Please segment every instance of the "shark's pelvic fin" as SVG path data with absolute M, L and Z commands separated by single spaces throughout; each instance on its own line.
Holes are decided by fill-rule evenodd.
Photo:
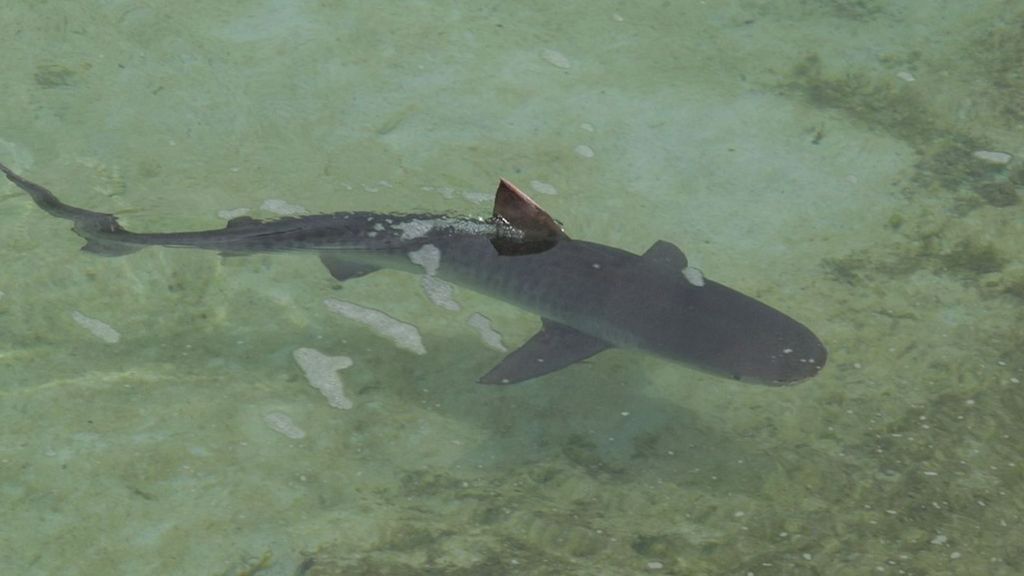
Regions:
M 612 346 L 603 340 L 585 334 L 563 324 L 544 318 L 542 329 L 519 348 L 506 356 L 497 366 L 477 381 L 484 384 L 512 384 L 553 372 L 572 364 L 586 359 Z
M 380 269 L 373 265 L 349 261 L 337 255 L 328 253 L 320 253 L 319 257 L 321 261 L 335 279 L 343 282 L 347 280 L 364 276 Z

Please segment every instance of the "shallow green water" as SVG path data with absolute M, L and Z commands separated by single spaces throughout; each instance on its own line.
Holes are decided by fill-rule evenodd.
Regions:
M 1024 246 L 1024 106 L 1024 10 L 1005 2 L 750 1 L 719 3 L 362 2 L 8 2 L 0 19 L 0 160 L 84 208 L 117 213 L 131 230 L 183 230 L 222 227 L 221 211 L 243 209 L 266 218 L 265 200 L 282 200 L 309 210 L 440 211 L 486 215 L 499 176 L 520 183 L 573 235 L 639 252 L 660 238 L 678 244 L 708 276 L 762 299 L 813 327 L 831 349 L 830 364 L 818 378 L 781 390 L 734 383 L 633 352 L 613 351 L 537 381 L 498 390 L 472 383 L 501 358 L 466 321 L 482 312 L 512 348 L 536 331 L 539 319 L 484 296 L 457 290 L 457 313 L 433 305 L 413 275 L 383 271 L 339 287 L 312 256 L 222 258 L 208 253 L 154 249 L 111 260 L 80 253 L 81 239 L 4 183 L 0 193 L 0 572 L 15 574 L 438 574 L 1018 574 L 1024 572 L 1022 459 Z M 419 328 L 427 354 L 415 355 L 324 308 L 329 297 L 378 308 Z M 339 373 L 354 407 L 340 411 L 311 387 L 291 355 L 304 346 L 354 361 Z M 110 344 L 75 322 L 74 312 L 105 323 L 121 336 Z M 271 428 L 265 417 L 281 412 L 306 435 L 296 440 Z M 977 151 L 1010 153 L 1007 166 L 975 157 Z

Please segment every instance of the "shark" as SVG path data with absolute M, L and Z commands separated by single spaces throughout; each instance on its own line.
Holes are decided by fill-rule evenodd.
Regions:
M 351 212 L 285 217 L 266 221 L 243 216 L 230 220 L 224 228 L 198 231 L 141 233 L 126 230 L 114 215 L 65 204 L 46 187 L 23 178 L 1 163 L 5 177 L 50 215 L 71 221 L 73 231 L 86 241 L 81 250 L 104 256 L 124 256 L 148 247 L 172 247 L 211 250 L 226 255 L 290 252 L 316 253 L 332 277 L 345 283 L 385 268 L 423 274 L 425 263 L 409 256 L 427 248 L 434 257 L 426 272 L 446 281 L 507 302 L 541 317 L 541 328 L 477 381 L 486 384 L 511 384 L 539 378 L 588 359 L 609 348 L 634 349 L 730 379 L 768 385 L 788 385 L 817 375 L 827 363 L 827 348 L 807 326 L 760 301 L 710 279 L 689 264 L 681 248 L 661 239 L 641 254 L 598 243 L 571 238 L 560 223 L 511 182 L 500 179 L 490 218 L 453 215 Z

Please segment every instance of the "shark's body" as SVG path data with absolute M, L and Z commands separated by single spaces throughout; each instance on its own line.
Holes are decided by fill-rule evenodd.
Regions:
M 828 352 L 808 328 L 769 306 L 701 276 L 687 266 L 685 255 L 675 245 L 659 240 L 643 256 L 597 243 L 570 239 L 553 220 L 529 198 L 504 180 L 498 188 L 493 218 L 487 220 L 437 215 L 406 215 L 357 212 L 285 218 L 265 222 L 243 217 L 231 221 L 225 229 L 178 233 L 132 233 L 121 227 L 114 216 L 62 204 L 48 189 L 25 180 L 0 163 L 0 170 L 49 214 L 73 221 L 75 231 L 88 241 L 82 250 L 108 255 L 124 255 L 148 246 L 190 247 L 234 254 L 305 251 L 317 253 L 332 275 L 343 281 L 386 268 L 423 272 L 423 262 L 416 263 L 408 256 L 429 247 L 438 258 L 428 265 L 428 274 L 506 301 L 543 317 L 543 328 L 479 380 L 485 383 L 513 383 L 547 374 L 612 347 L 635 348 L 731 378 L 769 384 L 790 383 L 813 376 L 824 366 Z

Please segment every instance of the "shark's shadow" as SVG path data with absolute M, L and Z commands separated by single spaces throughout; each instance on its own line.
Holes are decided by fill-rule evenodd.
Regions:
M 402 380 L 383 383 L 388 395 L 422 405 L 426 386 L 430 410 L 483 431 L 486 437 L 467 449 L 458 466 L 464 470 L 520 471 L 525 467 L 575 467 L 604 481 L 629 483 L 643 478 L 689 485 L 714 485 L 715 490 L 756 493 L 760 490 L 764 476 L 757 471 L 773 466 L 771 454 L 731 432 L 721 419 L 692 410 L 682 403 L 664 400 L 658 389 L 666 383 L 653 381 L 648 375 L 657 362 L 634 351 L 609 351 L 597 358 L 535 380 L 507 386 L 476 384 L 472 377 L 493 362 L 494 354 L 471 336 L 446 336 L 444 349 L 413 360 Z M 678 365 L 669 370 L 680 387 L 719 386 L 742 388 L 750 384 L 728 383 Z M 346 381 L 356 385 L 353 391 L 359 402 L 360 388 L 372 376 L 349 373 Z

